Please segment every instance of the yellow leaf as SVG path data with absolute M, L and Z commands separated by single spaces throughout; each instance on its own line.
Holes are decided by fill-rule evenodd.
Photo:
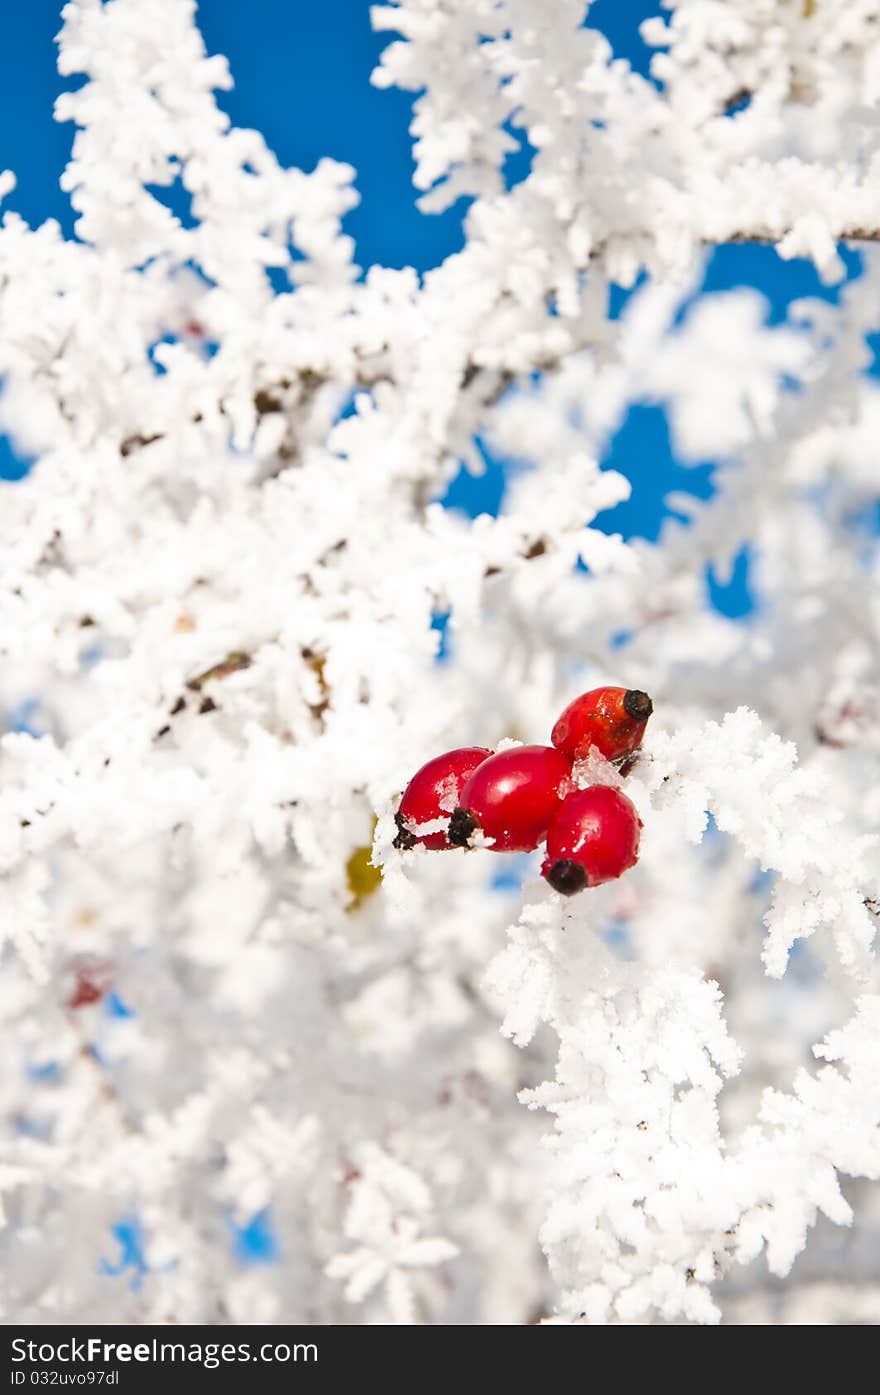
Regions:
M 346 863 L 346 879 L 350 897 L 348 910 L 357 909 L 364 901 L 376 891 L 381 883 L 381 870 L 371 863 L 372 842 L 356 848 Z M 373 820 L 373 832 L 375 832 L 376 820 Z

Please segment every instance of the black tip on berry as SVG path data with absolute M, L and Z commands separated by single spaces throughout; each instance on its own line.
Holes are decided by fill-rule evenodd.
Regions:
M 407 827 L 404 819 L 399 810 L 395 815 L 395 821 L 398 829 L 398 833 L 393 842 L 393 846 L 399 850 L 407 850 L 415 846 L 417 840 Z
M 559 859 L 552 863 L 544 875 L 552 888 L 562 895 L 569 896 L 577 893 L 586 888 L 589 883 L 585 869 L 577 862 L 567 859 Z
M 638 721 L 647 721 L 653 711 L 653 703 L 648 694 L 639 690 L 628 690 L 623 699 L 623 707 L 627 714 Z
M 451 845 L 459 847 L 469 847 L 470 839 L 477 827 L 477 822 L 472 813 L 464 808 L 456 808 L 450 820 L 447 836 Z

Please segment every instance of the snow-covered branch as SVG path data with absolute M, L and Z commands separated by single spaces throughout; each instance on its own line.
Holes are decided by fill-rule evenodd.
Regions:
M 56 109 L 78 128 L 64 184 L 78 217 L 75 240 L 7 213 L 0 231 L 0 418 L 33 467 L 23 481 L 0 483 L 0 931 L 3 947 L 2 1304 L 11 1321 L 642 1322 L 840 1318 L 830 1228 L 850 1225 L 851 1312 L 877 1313 L 877 1140 L 880 667 L 875 463 L 880 397 L 871 371 L 880 286 L 879 0 L 679 0 L 643 30 L 655 53 L 649 81 L 615 58 L 581 0 L 406 0 L 371 12 L 391 38 L 373 81 L 415 92 L 416 185 L 428 210 L 470 197 L 464 249 L 428 273 L 359 267 L 343 219 L 356 200 L 354 170 L 325 159 L 310 173 L 282 168 L 257 132 L 233 129 L 213 95 L 232 81 L 225 60 L 206 54 L 191 0 L 69 0 L 60 37 L 60 71 L 86 78 Z M 564 703 L 602 682 L 651 693 L 655 714 L 628 774 L 601 760 L 587 775 L 627 792 L 643 823 L 637 866 L 566 901 L 540 875 L 540 854 L 395 846 L 400 791 L 430 755 L 456 747 L 545 743 Z M 601 516 L 642 486 L 602 463 L 634 404 L 662 406 L 682 465 L 715 461 L 710 498 L 677 495 L 656 542 L 609 532 Z M 841 240 L 861 243 L 861 276 L 771 325 L 755 291 L 700 295 L 707 245 L 761 239 L 839 281 Z M 503 508 L 471 520 L 440 502 L 460 467 L 479 473 L 484 449 L 505 464 Z M 736 622 L 710 604 L 706 571 L 722 579 L 747 548 L 754 609 Z M 526 137 L 531 168 L 511 189 L 504 162 Z M 166 205 L 170 189 L 191 207 L 183 222 Z

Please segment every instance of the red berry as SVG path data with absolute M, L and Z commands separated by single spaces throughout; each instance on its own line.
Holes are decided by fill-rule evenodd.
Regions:
M 70 965 L 71 982 L 67 1004 L 68 1008 L 75 1010 L 98 1002 L 106 995 L 111 985 L 111 966 L 107 963 L 89 956 L 78 956 Z
M 547 855 L 540 871 L 554 889 L 564 895 L 571 895 L 589 886 L 596 886 L 618 877 L 637 862 L 641 822 L 631 801 L 617 789 L 603 785 L 576 790 L 564 799 L 547 835 Z
M 402 850 L 421 844 L 432 851 L 450 847 L 445 828 L 419 836 L 416 830 L 427 823 L 441 819 L 447 821 L 459 802 L 462 789 L 469 776 L 492 754 L 491 750 L 483 748 L 462 748 L 448 752 L 429 761 L 418 770 L 409 783 L 403 795 L 396 816 L 398 832 L 393 845 Z
M 511 748 L 495 755 L 478 767 L 463 787 L 459 804 L 449 824 L 449 842 L 459 846 L 469 846 L 475 829 L 479 828 L 486 837 L 493 839 L 493 851 L 527 851 L 533 849 L 542 841 L 571 777 L 570 762 L 553 747 L 532 745 Z
M 551 736 L 552 743 L 572 760 L 584 758 L 593 747 L 610 761 L 630 755 L 641 743 L 653 706 L 650 697 L 642 691 L 606 686 L 590 691 L 574 699 L 563 711 L 553 728 Z

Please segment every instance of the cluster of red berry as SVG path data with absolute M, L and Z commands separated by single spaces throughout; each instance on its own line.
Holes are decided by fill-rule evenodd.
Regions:
M 552 746 L 526 745 L 495 753 L 485 748 L 459 748 L 428 761 L 414 776 L 403 794 L 396 817 L 398 832 L 394 845 L 403 850 L 419 844 L 432 850 L 472 846 L 478 830 L 493 851 L 531 851 L 546 839 L 546 856 L 540 871 L 554 889 L 565 896 L 616 878 L 636 863 L 641 823 L 632 802 L 616 788 L 601 784 L 579 789 L 574 783 L 572 765 L 595 750 L 626 774 L 654 707 L 646 692 L 605 686 L 579 696 L 564 710 L 551 731 Z

